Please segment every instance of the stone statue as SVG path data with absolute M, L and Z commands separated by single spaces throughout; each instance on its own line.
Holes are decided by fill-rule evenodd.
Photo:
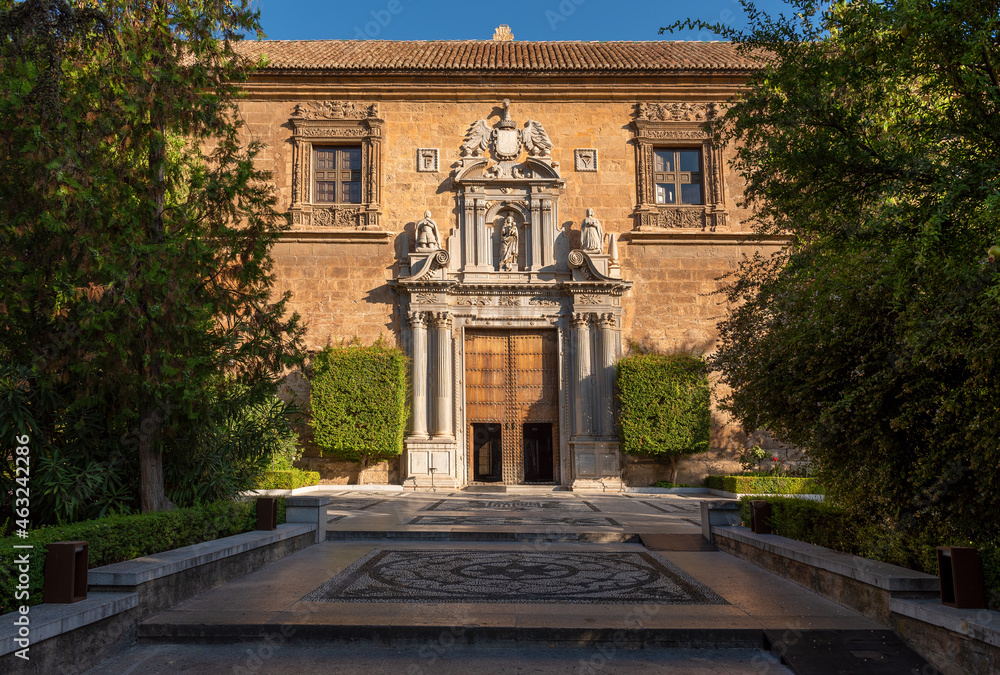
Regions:
M 436 222 L 431 218 L 431 211 L 425 211 L 423 219 L 417 222 L 415 227 L 416 233 L 416 251 L 432 251 L 441 249 L 438 228 Z
M 603 231 L 600 221 L 594 215 L 594 209 L 588 208 L 586 211 L 586 216 L 582 222 L 581 227 L 581 247 L 584 252 L 598 254 L 602 253 L 603 241 Z
M 501 260 L 500 269 L 504 271 L 516 271 L 518 268 L 517 258 L 518 254 L 518 236 L 517 227 L 513 217 L 508 215 L 504 222 L 504 225 L 501 232 Z

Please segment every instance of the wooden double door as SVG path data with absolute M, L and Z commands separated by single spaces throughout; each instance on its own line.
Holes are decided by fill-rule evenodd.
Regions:
M 473 482 L 499 482 L 510 484 L 555 482 L 558 463 L 558 361 L 557 332 L 553 330 L 467 330 L 465 334 L 465 392 L 467 433 L 469 448 L 470 476 Z

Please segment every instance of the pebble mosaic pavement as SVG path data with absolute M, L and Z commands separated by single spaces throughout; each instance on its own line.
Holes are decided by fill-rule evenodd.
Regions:
M 356 602 L 591 603 L 682 605 L 729 604 L 711 590 L 656 554 L 641 552 L 574 552 L 398 550 L 378 548 L 304 597 L 304 601 Z

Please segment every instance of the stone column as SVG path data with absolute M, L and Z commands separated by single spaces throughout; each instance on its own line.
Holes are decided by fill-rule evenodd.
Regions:
M 589 436 L 593 434 L 592 423 L 592 404 L 591 400 L 592 378 L 591 350 L 590 345 L 590 315 L 585 313 L 574 313 L 571 318 L 573 330 L 572 334 L 575 370 L 575 425 L 574 432 L 577 437 Z
M 433 404 L 433 419 L 432 434 L 434 438 L 449 438 L 453 436 L 452 411 L 453 407 L 451 365 L 451 315 L 447 312 L 434 312 L 431 320 L 435 338 L 435 356 L 432 368 L 434 381 Z
M 600 314 L 599 320 L 600 330 L 600 347 L 601 351 L 599 368 L 600 378 L 600 400 L 598 405 L 600 420 L 600 434 L 605 437 L 614 435 L 614 403 L 616 364 L 618 358 L 617 325 L 616 317 L 611 313 Z
M 426 324 L 426 315 L 422 312 L 409 312 L 408 318 L 412 331 L 412 356 L 413 408 L 412 437 L 422 439 L 427 438 L 427 378 L 428 362 Z

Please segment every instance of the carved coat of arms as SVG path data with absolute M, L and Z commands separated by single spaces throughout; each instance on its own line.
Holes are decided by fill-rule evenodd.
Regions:
M 524 148 L 533 157 L 550 157 L 553 145 L 541 123 L 535 120 L 528 120 L 523 129 L 517 130 L 517 124 L 510 116 L 510 101 L 506 98 L 503 102 L 503 114 L 495 129 L 490 127 L 485 119 L 478 120 L 472 124 L 467 132 L 461 148 L 462 157 L 476 157 L 492 148 L 497 157 L 502 160 L 515 160 Z

